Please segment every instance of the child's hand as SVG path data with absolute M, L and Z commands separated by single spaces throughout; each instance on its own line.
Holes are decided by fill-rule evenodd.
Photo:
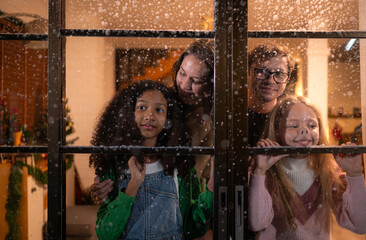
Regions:
M 277 162 L 281 159 L 285 157 L 289 156 L 289 154 L 284 154 L 280 155 L 257 155 L 255 158 L 255 165 L 253 173 L 257 175 L 265 175 L 266 171 L 269 169 Z M 262 139 L 257 143 L 257 147 L 263 147 L 280 146 L 278 143 L 267 138 L 268 139 Z
M 135 156 L 132 156 L 129 160 L 128 162 L 129 168 L 131 175 L 131 181 L 135 181 L 139 183 L 140 184 L 144 181 L 145 175 L 145 166 L 143 166 L 140 164 Z
M 359 154 L 338 154 L 334 157 L 340 167 L 346 172 L 347 176 L 353 177 L 362 175 L 362 170 L 361 155 Z M 347 145 L 343 144 L 340 146 L 349 146 L 356 145 L 356 144 L 349 142 L 345 144 Z
M 132 156 L 129 160 L 128 162 L 129 168 L 131 175 L 131 179 L 128 184 L 127 189 L 126 187 L 125 193 L 131 196 L 135 197 L 140 186 L 144 180 L 145 176 L 145 166 L 141 166 L 138 162 L 136 157 L 134 156 Z

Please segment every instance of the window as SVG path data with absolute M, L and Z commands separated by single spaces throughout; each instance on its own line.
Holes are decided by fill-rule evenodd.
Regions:
M 337 145 L 340 141 L 357 140 L 361 144 L 359 126 L 364 118 L 362 114 L 366 101 L 363 95 L 366 76 L 364 40 L 365 36 L 363 1 L 345 1 L 319 2 L 289 1 L 285 4 L 274 1 L 246 1 L 229 3 L 225 1 L 188 1 L 180 3 L 173 1 L 110 1 L 98 2 L 82 0 L 66 1 L 49 0 L 48 4 L 41 1 L 39 10 L 27 3 L 17 7 L 8 1 L 0 5 L 2 13 L 30 13 L 34 16 L 13 16 L 9 18 L 0 18 L 1 62 L 1 96 L 9 108 L 9 116 L 14 116 L 16 107 L 19 122 L 26 123 L 26 130 L 36 133 L 31 143 L 18 146 L 0 146 L 0 152 L 14 161 L 18 158 L 23 162 L 44 164 L 44 159 L 48 159 L 48 164 L 39 166 L 48 168 L 47 198 L 37 191 L 37 201 L 47 202 L 47 217 L 42 217 L 41 221 L 48 219 L 48 235 L 65 240 L 67 230 L 72 228 L 67 221 L 67 205 L 74 199 L 68 192 L 70 179 L 74 178 L 66 169 L 69 154 L 73 154 L 78 170 L 78 176 L 91 183 L 93 170 L 88 169 L 88 158 L 91 153 L 109 153 L 116 149 L 90 146 L 91 134 L 101 110 L 120 85 L 144 78 L 148 68 L 161 68 L 158 62 L 171 61 L 195 39 L 215 39 L 214 147 L 179 148 L 180 154 L 215 155 L 215 172 L 213 233 L 215 239 L 248 239 L 247 222 L 247 180 L 248 156 L 257 153 L 310 152 L 315 153 L 366 152 L 364 146 L 352 147 L 343 150 L 338 147 L 300 148 L 283 147 L 268 149 L 248 147 L 248 138 L 251 130 L 248 124 L 248 52 L 261 42 L 275 42 L 288 46 L 295 57 L 296 71 L 287 91 L 311 98 L 320 108 L 331 142 Z M 30 18 L 41 22 L 48 21 L 49 31 L 44 32 L 31 28 Z M 177 149 L 163 148 L 147 148 L 141 150 L 147 153 L 175 153 Z M 135 149 L 121 146 L 116 150 L 124 154 Z M 349 51 L 343 49 L 351 39 L 357 39 Z M 77 134 L 66 136 L 72 122 Z M 147 64 L 142 70 L 134 66 L 134 62 L 141 63 Z M 0 138 L 1 144 L 9 142 L 13 136 Z M 167 70 L 164 76 L 165 83 L 172 83 Z M 74 145 L 67 145 L 67 141 L 79 137 Z M 8 127 L 3 124 L 1 130 L 2 135 Z M 33 181 L 28 186 L 32 192 Z

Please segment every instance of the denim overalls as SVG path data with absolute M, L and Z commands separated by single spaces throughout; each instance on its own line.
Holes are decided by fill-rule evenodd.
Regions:
M 166 176 L 159 161 L 158 172 L 148 174 L 148 170 L 150 164 L 146 164 L 146 175 L 144 181 L 141 185 L 136 195 L 126 227 L 120 239 L 149 239 L 153 240 L 184 239 L 183 234 L 183 223 L 179 205 L 177 188 L 173 176 Z M 125 179 L 117 181 L 119 189 L 126 188 L 131 176 L 128 172 Z M 156 162 L 150 165 L 156 165 Z

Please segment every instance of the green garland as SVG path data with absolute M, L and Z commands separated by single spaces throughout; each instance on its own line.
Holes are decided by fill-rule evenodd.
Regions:
M 19 214 L 19 204 L 21 196 L 22 196 L 21 191 L 22 173 L 21 166 L 16 163 L 11 165 L 11 168 L 9 177 L 8 194 L 8 198 L 5 206 L 6 212 L 5 218 L 7 222 L 9 227 L 9 231 L 5 239 L 8 240 L 15 240 L 19 239 L 19 232 L 17 218 Z
M 11 164 L 11 168 L 9 177 L 8 192 L 8 198 L 5 206 L 6 210 L 6 214 L 5 218 L 7 222 L 9 227 L 9 231 L 5 239 L 8 240 L 15 240 L 19 239 L 19 231 L 17 219 L 19 214 L 19 205 L 22 194 L 21 191 L 21 184 L 23 175 L 22 171 L 22 167 L 27 167 L 29 174 L 39 183 L 43 185 L 48 183 L 48 176 L 47 171 L 43 173 L 40 169 L 34 167 L 29 165 L 22 162 L 16 162 L 13 164 Z
M 22 167 L 27 167 L 28 171 L 28 174 L 32 176 L 38 183 L 44 185 L 48 183 L 48 171 L 43 172 L 39 169 L 29 165 L 22 162 L 16 162 L 13 164 L 11 164 L 11 168 L 9 177 L 8 192 L 8 198 L 5 206 L 6 212 L 5 220 L 8 224 L 9 228 L 9 232 L 6 236 L 5 240 L 19 240 L 19 229 L 17 220 L 19 213 L 19 205 L 22 194 L 21 192 L 22 172 Z M 73 160 L 73 155 L 67 155 L 66 170 L 72 167 Z

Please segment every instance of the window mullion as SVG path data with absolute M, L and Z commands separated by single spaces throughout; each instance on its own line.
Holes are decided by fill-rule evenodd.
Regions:
M 214 87 L 215 85 L 214 98 L 214 145 L 215 149 L 214 162 L 214 192 L 213 227 L 214 239 L 228 239 L 228 200 L 227 196 L 228 176 L 228 123 L 227 115 L 228 109 L 228 86 L 230 79 L 230 71 L 229 67 L 230 61 L 230 56 L 231 52 L 228 46 L 230 39 L 228 35 L 228 29 L 230 26 L 229 20 L 231 17 L 230 3 L 223 0 L 216 0 L 215 4 L 215 78 Z
M 49 41 L 48 56 L 48 114 L 48 199 L 48 232 L 50 239 L 66 239 L 66 220 L 65 189 L 66 177 L 65 164 L 63 155 L 60 151 L 60 147 L 64 143 L 63 124 L 63 101 L 65 94 L 63 88 L 65 80 L 63 74 L 63 47 L 62 38 L 60 34 L 60 30 L 64 24 L 64 1 L 49 0 L 49 28 L 48 37 Z
M 245 111 L 248 107 L 248 89 L 244 86 L 247 86 L 248 65 L 247 60 L 248 47 L 247 20 L 248 13 L 247 4 L 243 5 L 237 1 L 233 1 L 233 12 L 232 57 L 232 72 L 231 95 L 231 109 L 229 118 L 231 122 L 231 147 L 230 154 L 231 164 L 229 167 L 232 178 L 232 184 L 231 189 L 234 208 L 234 214 L 232 226 L 233 226 L 232 233 L 235 239 L 242 239 L 248 236 L 248 223 L 246 215 L 248 208 L 247 199 L 247 188 L 245 188 L 248 169 L 248 120 L 248 116 Z

